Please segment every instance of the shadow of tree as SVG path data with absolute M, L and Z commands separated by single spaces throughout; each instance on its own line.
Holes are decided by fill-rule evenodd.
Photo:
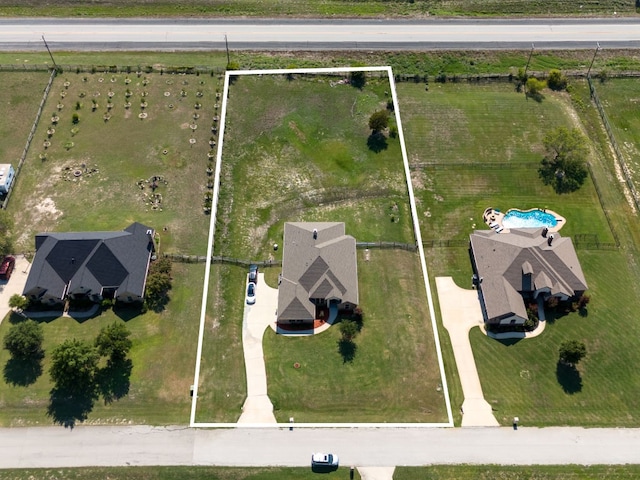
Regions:
M 118 303 L 115 303 L 112 308 L 113 313 L 125 322 L 137 317 L 143 313 L 143 305 L 141 304 L 130 305 Z
M 73 429 L 77 422 L 82 422 L 87 419 L 90 412 L 92 411 L 94 404 L 98 397 L 96 390 L 95 385 L 91 385 L 84 391 L 70 393 L 67 389 L 53 388 L 50 393 L 50 402 L 47 409 L 47 413 L 55 423 L 65 427 Z
M 580 392 L 582 389 L 582 379 L 580 374 L 574 365 L 563 363 L 565 362 L 558 361 L 556 374 L 558 382 L 562 387 L 565 393 L 572 394 Z
M 343 363 L 348 363 L 353 362 L 356 354 L 357 349 L 357 345 L 351 340 L 342 338 L 338 342 L 338 350 L 343 359 Z
M 96 377 L 97 388 L 104 399 L 105 404 L 111 403 L 115 400 L 118 400 L 128 394 L 130 386 L 130 378 L 132 370 L 132 361 L 126 357 L 125 359 L 109 360 L 106 366 L 98 371 Z
M 367 141 L 367 145 L 370 150 L 376 153 L 378 153 L 388 148 L 387 137 L 381 132 L 372 132 L 370 136 L 368 137 Z
M 16 386 L 27 386 L 33 384 L 43 373 L 42 362 L 43 355 L 38 356 L 25 359 L 14 358 L 10 358 L 5 365 L 4 370 L 4 379 L 6 383 Z
M 532 99 L 538 103 L 542 103 L 542 102 L 545 98 L 545 96 L 543 94 L 539 93 L 535 93 L 527 92 L 526 95 L 527 98 L 531 98 Z

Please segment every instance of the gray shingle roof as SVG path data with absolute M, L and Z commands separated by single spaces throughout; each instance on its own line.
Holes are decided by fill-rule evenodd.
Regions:
M 279 287 L 278 300 L 278 320 L 313 320 L 315 315 L 315 306 L 311 299 L 331 299 L 358 304 L 357 262 L 356 256 L 355 239 L 351 236 L 345 234 L 345 225 L 341 222 L 289 222 L 285 224 L 284 236 L 282 281 Z
M 44 291 L 62 300 L 67 286 L 70 291 L 80 288 L 92 294 L 100 294 L 103 287 L 117 287 L 118 291 L 143 296 L 148 265 L 154 246 L 147 233 L 151 228 L 136 222 L 120 232 L 87 232 L 43 233 L 36 235 L 36 253 L 23 293 L 27 295 L 37 292 L 38 295 Z
M 562 237 L 556 232 L 550 246 L 547 238 L 542 236 L 543 228 L 539 229 L 512 229 L 507 233 L 503 232 L 499 234 L 492 230 L 479 230 L 471 234 L 470 241 L 477 273 L 483 280 L 481 285 L 487 316 L 489 320 L 513 314 L 526 318 L 526 311 L 521 294 L 548 288 L 553 295 L 561 294 L 569 297 L 587 289 L 587 284 L 570 237 Z

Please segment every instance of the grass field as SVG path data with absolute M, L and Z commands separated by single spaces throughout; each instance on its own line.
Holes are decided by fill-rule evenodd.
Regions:
M 43 324 L 45 357 L 43 364 L 43 373 L 36 382 L 26 387 L 10 385 L 3 380 L 0 384 L 0 426 L 26 426 L 51 424 L 52 420 L 46 416 L 50 390 L 52 386 L 49 377 L 49 354 L 54 347 L 66 339 L 75 338 L 92 342 L 101 328 L 117 321 L 124 321 L 131 334 L 133 346 L 129 355 L 133 364 L 128 395 L 110 404 L 104 404 L 101 398 L 95 403 L 86 424 L 183 424 L 188 420 L 190 405 L 189 388 L 192 383 L 197 339 L 198 323 L 204 270 L 203 265 L 173 264 L 173 288 L 170 294 L 171 300 L 163 313 L 150 312 L 131 318 L 127 312 L 122 316 L 117 316 L 111 309 L 96 317 L 80 321 L 69 318 L 61 318 L 37 320 Z M 11 318 L 6 318 L 0 326 L 0 338 L 4 337 L 11 325 Z M 4 368 L 10 356 L 4 348 L 0 353 L 0 365 Z
M 119 0 L 97 5 L 90 2 L 75 2 L 68 0 L 58 1 L 54 7 L 41 0 L 30 0 L 19 5 L 9 0 L 3 0 L 0 4 L 0 15 L 5 16 L 127 17 L 144 16 L 193 16 L 197 17 L 220 16 L 250 16 L 355 17 L 400 16 L 423 17 L 431 15 L 448 16 L 519 16 L 540 15 L 544 16 L 579 15 L 632 15 L 635 11 L 633 2 L 621 0 L 585 0 L 579 4 L 566 0 L 539 0 L 527 2 L 523 0 L 420 0 L 413 2 L 355 1 L 315 0 L 267 2 L 263 0 L 190 0 L 176 5 L 164 0 L 155 0 L 142 2 Z
M 0 103 L 3 107 L 3 112 L 11 112 L 11 115 L 0 115 L 0 137 L 2 141 L 0 145 L 0 157 L 3 163 L 12 163 L 16 167 L 26 143 L 28 133 L 34 121 L 43 92 L 49 78 L 49 74 L 45 72 L 35 73 L 27 73 L 18 72 L 1 74 L 2 88 L 0 92 Z
M 537 178 L 535 160 L 542 157 L 540 139 L 546 129 L 556 125 L 573 125 L 568 96 L 548 94 L 542 103 L 528 102 L 505 85 L 477 86 L 448 84 L 425 91 L 417 86 L 401 84 L 399 91 L 409 154 L 413 163 L 429 162 L 437 165 L 415 171 L 413 180 L 422 210 L 432 213 L 422 224 L 423 234 L 443 238 L 465 239 L 474 228 L 487 228 L 477 220 L 485 207 L 511 208 L 548 207 L 567 217 L 567 224 L 560 233 L 573 236 L 582 233 L 596 234 L 601 241 L 613 242 L 613 234 L 591 181 L 574 194 L 558 196 L 542 186 Z M 476 329 L 471 331 L 471 340 L 485 396 L 499 421 L 507 425 L 515 415 L 532 425 L 595 425 L 637 426 L 639 421 L 637 397 L 640 390 L 640 378 L 629 366 L 640 360 L 632 339 L 637 337 L 633 311 L 637 310 L 637 251 L 625 233 L 624 250 L 617 251 L 578 250 L 592 299 L 587 317 L 571 314 L 549 323 L 543 335 L 535 339 L 517 342 L 500 342 L 489 339 Z M 620 211 L 608 214 L 617 232 L 627 232 L 624 216 L 630 214 L 618 183 L 608 180 L 612 167 L 595 147 L 591 162 L 607 208 L 620 204 Z M 460 286 L 467 286 L 472 272 L 466 248 L 440 248 L 427 253 L 432 275 L 453 275 Z M 585 341 L 589 354 L 574 376 L 557 369 L 558 347 L 563 340 L 574 339 Z M 582 103 L 581 115 L 589 122 L 589 108 Z M 443 334 L 445 346 L 449 338 Z
M 205 253 L 209 219 L 201 208 L 206 190 L 210 130 L 215 110 L 218 79 L 207 76 L 100 74 L 75 74 L 58 76 L 54 82 L 26 162 L 16 182 L 16 190 L 10 201 L 9 210 L 15 217 L 18 250 L 33 251 L 33 235 L 39 231 L 62 230 L 72 231 L 123 229 L 135 220 L 151 226 L 161 234 L 160 251 L 199 254 Z M 150 183 L 138 183 L 154 176 L 163 176 L 156 191 L 162 196 L 162 202 L 154 209 Z M 78 115 L 77 125 L 73 121 L 73 115 Z
M 616 140 L 631 174 L 635 188 L 640 190 L 640 116 L 638 112 L 640 108 L 640 86 L 637 79 L 613 79 L 606 82 L 595 84 L 597 92 L 613 129 Z
M 389 138 L 387 148 L 377 153 L 367 149 L 368 118 L 375 110 L 386 107 L 389 89 L 387 79 L 371 77 L 363 91 L 335 82 L 342 77 L 296 76 L 293 80 L 277 76 L 239 77 L 230 88 L 223 157 L 220 201 L 216 229 L 216 252 L 230 256 L 255 259 L 280 258 L 281 250 L 273 252 L 272 243 L 282 243 L 284 221 L 345 221 L 346 231 L 360 241 L 414 242 L 398 139 Z M 293 415 L 301 422 L 356 421 L 445 422 L 446 417 L 427 306 L 418 259 L 414 252 L 373 250 L 370 263 L 359 256 L 360 303 L 366 313 L 365 328 L 356 340 L 357 350 L 354 360 L 345 362 L 337 347 L 337 328 L 310 338 L 284 338 L 269 331 L 265 335 L 265 353 L 270 396 L 280 422 Z M 216 267 L 211 283 L 203 360 L 198 415 L 199 422 L 230 417 L 215 410 L 229 406 L 237 419 L 245 382 L 232 381 L 237 372 L 222 365 L 242 367 L 240 330 L 245 272 L 234 267 Z M 374 393 L 388 403 L 386 409 L 364 407 L 365 400 Z M 229 376 L 219 382 L 215 380 L 221 373 Z M 275 285 L 276 278 L 269 272 L 268 280 Z M 302 368 L 294 371 L 292 365 L 301 362 Z M 398 397 L 399 388 L 409 393 Z M 416 305 L 415 298 L 425 298 Z
M 15 480 L 88 480 L 194 480 L 204 478 L 215 480 L 301 480 L 317 478 L 318 474 L 307 468 L 268 467 L 260 468 L 199 467 L 119 467 L 115 468 L 91 467 L 92 468 L 0 470 L 0 477 Z M 461 480 L 492 480 L 496 478 L 507 480 L 520 480 L 524 478 L 531 480 L 601 480 L 605 479 L 618 480 L 635 478 L 640 475 L 640 467 L 636 465 L 594 465 L 590 466 L 574 465 L 499 466 L 495 465 L 437 465 L 424 467 L 396 467 L 393 480 L 448 480 L 453 478 Z M 323 476 L 330 479 L 337 478 L 347 478 L 348 470 L 345 466 L 334 472 Z M 361 477 L 356 469 L 354 479 L 359 480 Z

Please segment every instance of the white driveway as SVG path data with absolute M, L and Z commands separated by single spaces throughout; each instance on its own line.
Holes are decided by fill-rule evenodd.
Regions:
M 247 397 L 243 406 L 243 411 L 237 423 L 248 424 L 277 424 L 273 411 L 273 406 L 267 394 L 267 380 L 262 342 L 264 332 L 271 324 L 275 324 L 277 306 L 278 290 L 270 287 L 264 282 L 264 273 L 259 273 L 256 289 L 256 301 L 254 305 L 245 305 L 243 319 L 243 346 L 247 383 Z
M 22 294 L 28 277 L 29 269 L 31 265 L 23 255 L 17 255 L 14 270 L 9 281 L 0 281 L 0 323 L 1 323 L 10 310 L 8 303 L 11 296 L 15 294 Z
M 443 324 L 449 333 L 463 391 L 464 399 L 462 410 L 462 426 L 500 426 L 493 414 L 491 406 L 484 398 L 469 339 L 470 328 L 483 325 L 483 318 L 477 291 L 464 289 L 457 286 L 451 277 L 436 277 L 436 283 Z

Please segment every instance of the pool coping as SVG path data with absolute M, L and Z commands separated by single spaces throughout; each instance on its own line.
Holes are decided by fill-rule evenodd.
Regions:
M 545 208 L 536 207 L 525 210 L 516 208 L 511 208 L 504 213 L 500 210 L 493 207 L 485 208 L 483 215 L 483 221 L 491 228 L 495 228 L 498 233 L 509 233 L 510 229 L 504 227 L 502 221 L 507 213 L 512 210 L 516 210 L 524 213 L 536 210 L 539 210 L 554 216 L 557 222 L 555 227 L 548 227 L 548 232 L 558 232 L 566 223 L 566 219 L 555 211 Z M 534 228 L 543 228 L 541 227 L 531 227 Z

